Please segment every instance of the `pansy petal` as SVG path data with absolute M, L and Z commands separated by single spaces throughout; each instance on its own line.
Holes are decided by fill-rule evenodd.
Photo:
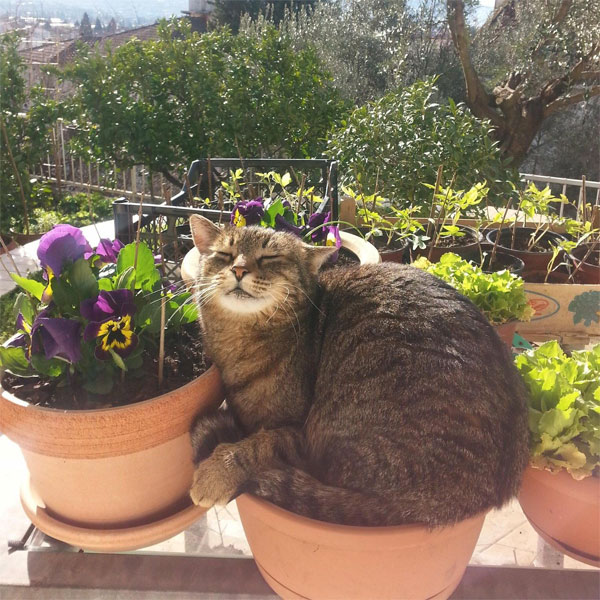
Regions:
M 56 226 L 41 238 L 38 247 L 37 254 L 43 268 L 49 267 L 55 276 L 59 276 L 64 266 L 81 258 L 91 249 L 81 230 L 70 225 L 63 224 Z
M 83 340 L 87 342 L 95 339 L 98 335 L 100 328 L 102 322 L 91 322 L 85 327 L 83 335 Z
M 81 356 L 81 339 L 80 334 L 81 324 L 77 321 L 69 319 L 59 318 L 41 318 L 37 317 L 36 321 L 41 337 L 45 356 L 49 359 L 59 355 L 73 363 L 79 362 Z
M 137 347 L 138 343 L 138 337 L 136 334 L 132 334 L 129 341 L 129 345 L 125 348 L 119 349 L 114 348 L 116 353 L 123 358 L 125 358 L 130 355 L 133 350 Z

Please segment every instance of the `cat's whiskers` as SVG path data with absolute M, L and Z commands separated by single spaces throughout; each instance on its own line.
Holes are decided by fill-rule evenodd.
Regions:
M 284 286 L 283 285 L 287 286 L 288 285 L 294 288 L 303 294 L 313 306 L 316 309 L 325 317 L 325 313 L 319 308 L 305 291 L 300 287 L 293 284 L 289 282 L 285 283 L 287 284 L 277 283 L 277 285 L 278 285 Z

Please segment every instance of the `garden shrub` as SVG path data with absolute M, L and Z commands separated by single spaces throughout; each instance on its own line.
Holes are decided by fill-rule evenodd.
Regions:
M 241 34 L 236 36 L 224 28 L 200 36 L 190 31 L 188 23 L 160 24 L 158 41 L 132 41 L 103 56 L 93 50 L 81 48 L 75 65 L 64 73 L 75 85 L 78 92 L 68 106 L 73 112 L 82 132 L 75 142 L 83 156 L 117 163 L 121 168 L 144 163 L 151 171 L 168 173 L 200 157 L 217 156 L 268 156 L 305 157 L 319 155 L 325 149 L 327 132 L 344 107 L 329 75 L 324 71 L 313 50 L 295 51 L 273 26 L 263 37 Z
M 417 82 L 401 91 L 389 93 L 377 101 L 368 103 L 354 110 L 338 129 L 331 134 L 328 153 L 339 160 L 342 182 L 351 183 L 358 179 L 365 193 L 377 192 L 388 198 L 397 206 L 430 206 L 432 193 L 424 184 L 435 184 L 438 165 L 444 165 L 444 182 L 447 186 L 455 174 L 456 179 L 453 185 L 454 189 L 468 189 L 477 182 L 486 181 L 490 189 L 490 199 L 505 202 L 503 195 L 512 189 L 508 181 L 518 182 L 518 174 L 508 169 L 495 143 L 491 140 L 489 124 L 474 117 L 464 106 L 449 99 L 447 103 L 439 103 L 434 100 L 436 92 L 435 79 Z

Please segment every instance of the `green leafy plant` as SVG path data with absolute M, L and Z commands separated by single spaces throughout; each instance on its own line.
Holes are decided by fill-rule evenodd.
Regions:
M 515 362 L 529 391 L 529 419 L 531 459 L 534 466 L 554 470 L 565 468 L 576 480 L 600 473 L 600 344 L 588 351 L 574 352 L 569 356 L 560 347 L 557 341 L 553 340 L 516 357 Z
M 125 167 L 143 163 L 153 172 L 162 172 L 170 179 L 195 158 L 213 156 L 282 156 L 303 158 L 318 155 L 324 150 L 326 133 L 345 108 L 329 77 L 310 47 L 297 53 L 273 26 L 261 37 L 243 34 L 235 35 L 225 28 L 200 35 L 191 32 L 190 25 L 180 20 L 176 23 L 162 23 L 159 27 L 159 39 L 152 41 L 131 41 L 107 52 L 106 57 L 88 47 L 81 47 L 74 65 L 65 71 L 64 77 L 75 85 L 77 91 L 72 99 L 66 100 L 64 109 L 80 127 L 74 145 L 81 155 Z
M 522 279 L 506 270 L 493 273 L 486 273 L 479 267 L 453 253 L 447 253 L 442 255 L 438 263 L 431 263 L 423 256 L 412 264 L 416 267 L 421 268 L 445 281 L 451 285 L 459 292 L 471 300 L 486 316 L 491 324 L 498 325 L 512 320 L 529 321 L 534 311 L 527 301 Z
M 152 252 L 144 243 L 124 245 L 117 241 L 101 240 L 96 249 L 91 248 L 80 230 L 70 225 L 58 225 L 40 239 L 38 254 L 44 272 L 45 282 L 33 277 L 11 276 L 22 291 L 14 299 L 15 333 L 0 349 L 0 367 L 14 375 L 27 378 L 37 376 L 58 386 L 81 387 L 97 397 L 110 393 L 118 377 L 144 375 L 144 353 L 156 351 L 161 332 L 172 333 L 181 326 L 196 320 L 197 313 L 189 292 L 178 293 L 164 286 Z
M 388 200 L 376 193 L 370 194 L 355 191 L 352 187 L 343 186 L 342 191 L 355 201 L 356 209 L 356 218 L 366 240 L 373 242 L 378 248 L 390 248 L 401 247 L 409 243 L 415 248 L 425 246 L 425 242 L 429 239 L 425 234 L 425 227 L 414 216 L 417 211 L 416 207 L 399 208 L 395 206 Z
M 434 79 L 418 82 L 398 92 L 389 93 L 379 100 L 355 109 L 330 136 L 329 154 L 341 162 L 342 183 L 350 184 L 359 177 L 365 190 L 377 190 L 399 207 L 419 206 L 424 214 L 432 196 L 423 183 L 436 184 L 438 165 L 443 165 L 445 173 L 457 173 L 453 187 L 466 190 L 479 181 L 487 181 L 490 188 L 490 203 L 504 202 L 505 195 L 511 191 L 507 181 L 518 181 L 518 175 L 506 168 L 496 144 L 491 141 L 489 124 L 474 117 L 461 105 L 457 105 L 451 100 L 445 103 L 436 102 Z

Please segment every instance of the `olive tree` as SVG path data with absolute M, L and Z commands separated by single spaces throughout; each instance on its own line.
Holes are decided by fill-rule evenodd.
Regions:
M 600 94 L 600 0 L 506 0 L 472 38 L 465 16 L 464 0 L 447 0 L 448 21 L 453 42 L 462 64 L 467 94 L 466 102 L 476 116 L 489 120 L 493 126 L 493 135 L 514 165 L 520 164 L 545 120 L 566 108 Z

